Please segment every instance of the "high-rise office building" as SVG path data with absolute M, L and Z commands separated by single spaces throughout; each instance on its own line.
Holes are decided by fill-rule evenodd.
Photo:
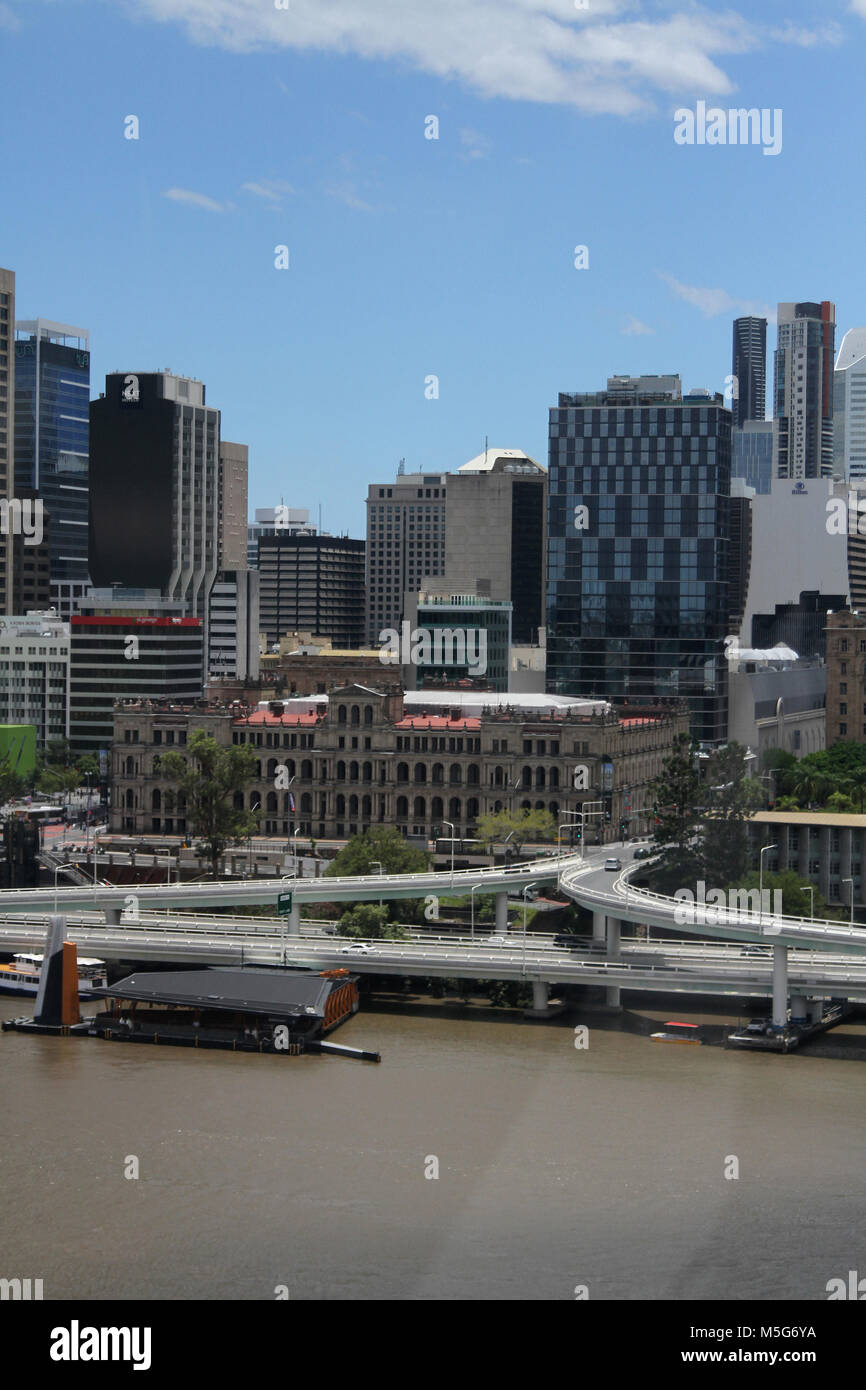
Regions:
M 446 487 L 451 474 L 399 474 L 393 484 L 370 485 L 367 500 L 366 588 L 367 592 L 367 639 L 371 646 L 378 645 L 380 632 L 398 626 L 402 618 L 404 596 L 407 591 L 417 592 L 427 578 L 440 578 L 444 575 L 446 526 Z
M 105 393 L 91 405 L 90 528 L 90 569 L 94 587 L 157 590 L 165 600 L 181 600 L 187 616 L 200 618 L 204 629 L 204 653 L 208 652 L 209 599 L 218 574 L 244 568 L 246 555 L 247 447 L 220 440 L 220 412 L 208 406 L 203 382 L 166 373 L 109 374 Z
M 210 595 L 208 670 L 210 676 L 224 679 L 253 680 L 258 677 L 260 656 L 259 645 L 259 576 L 257 570 L 249 570 L 245 567 L 233 570 L 223 570 L 217 578 Z
M 733 335 L 732 370 L 735 388 L 732 397 L 732 423 L 734 428 L 739 428 L 747 421 L 764 421 L 766 413 L 766 345 L 767 319 L 746 315 L 733 321 Z
M 13 531 L 9 516 L 9 508 L 14 496 L 14 398 L 15 376 L 14 343 L 15 299 L 15 272 L 0 267 L 0 613 L 9 614 L 12 610 L 12 597 Z
M 7 617 L 0 625 L 0 725 L 12 724 L 31 725 L 35 728 L 37 747 L 41 752 L 49 741 L 69 738 L 68 696 L 70 651 L 70 629 L 51 612 L 31 611 L 21 616 Z
M 833 420 L 834 456 L 834 476 L 847 480 L 866 479 L 866 327 L 846 331 L 841 343 L 834 368 L 834 416 Z
M 774 476 L 800 481 L 811 478 L 831 477 L 833 470 L 833 372 L 835 337 L 835 309 L 831 301 L 780 304 L 778 308 L 778 339 L 774 368 L 774 416 L 777 425 Z
M 335 646 L 349 648 L 363 646 L 365 541 L 344 537 L 279 533 L 261 537 L 258 543 L 259 599 L 259 626 L 271 648 L 288 632 L 303 631 L 316 635 L 330 637 Z
M 367 501 L 367 640 L 376 645 L 380 631 L 399 626 L 408 597 L 428 588 L 512 603 L 514 643 L 535 643 L 544 621 L 546 470 L 521 450 L 489 447 L 454 472 L 437 474 L 399 474 L 392 485 L 370 485 Z
M 16 322 L 15 439 L 15 489 L 33 488 L 51 518 L 50 556 L 52 603 L 61 617 L 68 618 L 76 601 L 88 589 L 88 510 L 90 367 L 89 336 L 87 330 L 40 318 Z
M 606 392 L 561 395 L 550 415 L 548 534 L 547 685 L 552 693 L 635 701 L 664 697 L 688 700 L 694 737 L 710 745 L 725 740 L 727 732 L 727 676 L 722 649 L 729 616 L 730 414 L 721 396 L 699 391 L 682 397 L 679 377 L 610 378 Z
M 35 489 L 18 486 L 15 491 L 16 501 L 22 508 L 22 519 L 26 524 L 11 536 L 12 554 L 12 583 L 9 610 L 11 614 L 24 615 L 33 610 L 47 610 L 53 606 L 52 598 L 50 552 L 51 519 Z
M 776 422 L 772 420 L 750 420 L 732 431 L 732 477 L 740 478 L 759 494 L 769 494 L 773 475 L 774 447 Z
M 256 508 L 254 521 L 247 523 L 247 565 L 251 570 L 258 567 L 258 542 L 261 537 L 282 534 L 314 535 L 318 533 L 316 527 L 309 524 L 309 509 L 295 508 L 282 505 L 280 507 Z

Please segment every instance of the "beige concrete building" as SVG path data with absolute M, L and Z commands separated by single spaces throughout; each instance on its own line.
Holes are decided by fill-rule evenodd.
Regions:
M 826 711 L 826 747 L 840 740 L 863 742 L 866 738 L 866 616 L 849 609 L 842 609 L 828 616 L 826 627 L 827 704 Z
M 219 448 L 221 471 L 220 506 L 220 568 L 225 571 L 241 571 L 247 569 L 248 449 L 247 445 L 221 440 Z
M 323 838 L 344 838 L 376 825 L 396 825 L 404 834 L 432 837 L 447 820 L 458 837 L 471 836 L 481 814 L 503 810 L 542 809 L 559 818 L 589 802 L 600 802 L 598 818 L 587 827 L 589 840 L 600 830 L 610 839 L 620 838 L 623 818 L 631 835 L 647 831 L 648 782 L 657 776 L 677 734 L 688 731 L 688 715 L 681 707 L 622 718 L 608 705 L 562 700 L 548 706 L 495 703 L 475 714 L 432 697 L 428 709 L 405 706 L 402 689 L 352 685 L 306 701 L 272 702 L 263 708 L 129 704 L 116 707 L 112 767 L 112 830 L 136 833 L 184 833 L 188 830 L 184 809 L 165 800 L 171 786 L 160 777 L 159 760 L 167 746 L 183 746 L 194 728 L 204 728 L 220 742 L 253 748 L 258 771 L 252 784 L 235 798 L 238 807 L 259 808 L 261 832 L 277 836 L 297 833 Z

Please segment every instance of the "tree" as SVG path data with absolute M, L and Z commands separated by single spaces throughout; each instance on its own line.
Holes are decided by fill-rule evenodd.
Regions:
M 408 844 L 401 832 L 392 827 L 376 826 L 359 835 L 353 836 L 325 870 L 323 877 L 359 876 L 374 874 L 415 874 L 427 872 L 429 866 L 429 856 L 426 851 Z M 423 912 L 423 900 L 413 899 L 391 899 L 386 910 L 392 920 L 417 920 Z
M 811 914 L 810 884 L 791 869 L 777 873 L 763 873 L 763 888 L 772 892 L 778 890 L 782 892 L 782 910 L 784 915 L 809 918 Z M 830 907 L 818 890 L 814 888 L 814 915 L 816 919 L 825 918 L 847 920 L 844 910 Z M 761 886 L 760 872 L 751 872 L 738 882 L 726 885 L 733 888 L 757 889 Z M 775 900 L 771 897 L 771 905 Z
M 99 760 L 95 754 L 91 753 L 85 753 L 78 758 L 76 766 L 77 772 L 80 778 L 79 785 L 89 776 L 96 780 L 100 775 L 100 767 Z
M 654 889 L 676 888 L 697 880 L 701 875 L 701 859 L 698 833 L 701 819 L 702 785 L 695 763 L 698 751 L 697 743 L 686 734 L 680 734 L 674 741 L 671 753 L 664 763 L 662 773 L 648 785 L 649 802 L 653 807 L 655 819 L 652 835 L 654 849 L 658 855 L 651 866 L 651 881 Z
M 820 772 L 810 767 L 804 767 L 802 761 L 800 766 L 792 776 L 792 792 L 798 800 L 807 804 L 820 803 L 831 790 L 832 784 L 827 775 Z
M 745 747 L 733 742 L 711 753 L 706 764 L 706 796 L 708 813 L 703 825 L 701 840 L 702 876 L 715 884 L 739 882 L 748 867 L 748 822 L 752 812 L 763 804 L 762 783 L 745 775 Z
M 381 864 L 381 872 L 387 874 L 422 873 L 428 871 L 429 857 L 427 852 L 417 847 L 409 845 L 403 835 L 394 827 L 376 826 L 369 829 L 362 834 L 353 836 L 331 862 L 325 872 L 324 876 L 340 877 L 357 876 L 380 872 L 379 867 L 373 868 L 374 864 Z
M 515 813 L 503 811 L 498 813 L 488 813 L 479 817 L 477 824 L 477 837 L 488 845 L 508 840 L 518 846 L 526 842 L 548 841 L 555 840 L 557 832 L 557 823 L 552 814 L 546 811 L 525 809 Z
M 213 878 L 218 878 L 219 860 L 227 847 L 251 836 L 257 827 L 258 819 L 254 814 L 234 807 L 234 795 L 243 792 L 255 775 L 256 759 L 252 748 L 243 744 L 224 748 L 202 730 L 196 730 L 190 738 L 186 758 L 175 752 L 163 754 L 159 773 L 186 797 L 187 807 L 186 815 L 201 843 L 195 851 L 210 859 Z
M 23 795 L 26 785 L 26 780 L 12 766 L 8 756 L 0 765 L 0 805 L 4 805 L 8 801 L 15 800 Z
M 337 924 L 337 931 L 340 936 L 357 939 L 374 939 L 387 940 L 408 939 L 410 934 L 406 928 L 390 920 L 388 908 L 370 903 L 359 903 L 345 912 Z

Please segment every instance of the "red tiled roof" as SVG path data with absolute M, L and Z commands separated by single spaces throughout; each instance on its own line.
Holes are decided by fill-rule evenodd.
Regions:
M 476 717 L 462 717 L 454 720 L 443 716 L 425 716 L 407 716 L 393 726 L 399 730 L 411 729 L 418 730 L 424 729 L 431 730 L 481 730 L 481 720 Z
M 234 726 L 269 726 L 313 727 L 319 723 L 319 716 L 315 713 L 292 713 L 284 712 L 281 716 L 269 710 L 259 710 L 246 717 L 238 717 L 233 720 Z
M 622 727 L 626 728 L 645 725 L 655 724 L 659 722 L 656 718 L 648 717 L 633 717 L 624 719 L 620 721 Z

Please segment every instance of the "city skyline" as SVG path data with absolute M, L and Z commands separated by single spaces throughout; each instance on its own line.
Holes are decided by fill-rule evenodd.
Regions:
M 774 304 L 809 295 L 835 301 L 840 335 L 866 320 L 854 238 L 835 238 L 831 275 L 819 254 L 829 234 L 820 200 L 804 206 L 792 169 L 819 160 L 825 179 L 842 183 L 845 156 L 832 130 L 845 111 L 864 20 L 844 4 L 815 21 L 804 5 L 771 5 L 761 22 L 673 5 L 667 16 L 608 0 L 585 13 L 551 2 L 552 30 L 533 39 L 532 7 L 513 0 L 504 10 L 523 44 L 510 83 L 501 51 L 477 77 L 469 60 L 439 61 L 456 22 L 453 6 L 443 8 L 437 40 L 410 5 L 398 17 L 367 11 L 369 46 L 356 37 L 349 0 L 324 33 L 301 0 L 283 17 L 272 6 L 224 5 L 211 12 L 180 0 L 111 9 L 90 0 L 69 7 L 7 0 L 0 23 L 4 48 L 14 56 L 7 116 L 7 191 L 27 212 L 7 234 L 0 260 L 17 271 L 18 316 L 88 324 L 95 383 L 114 370 L 173 371 L 206 381 L 222 408 L 226 433 L 251 447 L 250 510 L 288 499 L 318 512 L 325 530 L 361 535 L 364 483 L 406 460 L 407 471 L 453 471 L 491 440 L 543 459 L 547 412 L 559 391 L 601 389 L 608 374 L 680 371 L 684 386 L 723 391 L 730 368 L 731 321 L 746 314 L 767 317 L 774 334 Z M 695 101 L 784 112 L 784 140 L 775 159 L 754 148 L 681 147 L 674 141 L 674 111 Z M 101 96 L 96 106 L 66 102 L 44 79 L 55 63 L 67 64 Z M 467 50 L 478 44 L 487 0 L 467 8 Z M 73 144 L 93 153 L 74 182 L 66 174 Z M 575 43 L 579 28 L 596 56 L 590 72 Z M 744 209 L 750 212 L 749 255 L 738 229 Z M 275 269 L 277 246 L 287 247 L 288 269 Z M 849 190 L 851 224 L 859 208 L 857 189 Z M 298 484 L 316 469 L 316 494 Z M 227 124 L 222 96 L 226 87 L 234 94 Z M 237 27 L 241 13 L 251 29 L 246 43 Z M 610 56 L 616 39 L 627 60 Z

